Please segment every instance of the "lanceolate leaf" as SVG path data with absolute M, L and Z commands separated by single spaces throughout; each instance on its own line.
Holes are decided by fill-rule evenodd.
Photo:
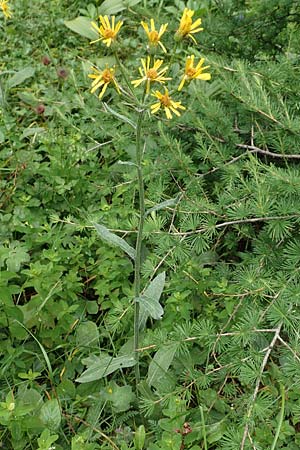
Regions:
M 144 292 L 137 300 L 140 304 L 140 328 L 144 327 L 148 317 L 152 317 L 153 319 L 158 320 L 162 318 L 164 311 L 162 307 L 159 302 L 162 293 L 164 288 L 165 282 L 165 272 L 162 272 L 153 279 L 146 290 Z
M 175 197 L 177 198 L 172 198 L 162 202 L 152 207 L 146 211 L 146 215 L 150 214 L 152 212 L 161 210 L 175 205 L 178 203 L 179 197 Z
M 107 15 L 116 14 L 123 10 L 124 10 L 137 4 L 142 0 L 105 0 L 100 6 L 98 9 L 99 13 L 103 15 Z
M 128 118 L 125 116 L 119 113 L 109 106 L 107 103 L 103 102 L 103 105 L 106 111 L 107 111 L 114 116 L 120 120 L 124 122 L 129 124 L 133 129 L 136 129 L 136 124 Z
M 135 258 L 135 249 L 129 245 L 126 241 L 115 234 L 110 232 L 105 226 L 98 224 L 94 223 L 95 228 L 98 233 L 103 241 L 115 247 L 119 247 L 120 248 L 126 253 L 134 260 Z
M 108 375 L 121 368 L 125 368 L 134 366 L 136 362 L 134 356 L 130 355 L 124 355 L 126 356 L 114 357 L 106 356 L 93 361 L 92 363 L 82 374 L 76 381 L 80 383 L 85 383 L 97 380 L 102 378 Z
M 86 17 L 79 16 L 73 20 L 68 21 L 64 21 L 64 24 L 70 29 L 76 33 L 91 40 L 96 40 L 98 36 L 97 32 L 91 25 L 91 20 Z
M 25 81 L 27 79 L 33 76 L 35 72 L 34 68 L 32 67 L 27 67 L 18 71 L 11 77 L 7 80 L 7 84 L 8 88 L 11 88 L 19 85 Z
M 177 343 L 172 343 L 172 344 L 165 346 L 158 350 L 150 364 L 148 371 L 148 375 L 147 380 L 149 386 L 154 386 L 158 385 L 160 381 L 166 374 L 174 358 L 178 345 Z
M 91 26 L 91 20 L 87 17 L 82 16 L 78 16 L 77 18 L 68 21 L 64 21 L 64 24 L 70 29 L 76 33 L 91 40 L 95 40 L 99 37 L 96 30 Z M 102 4 L 98 9 L 100 15 L 110 15 L 119 13 L 119 12 L 137 4 L 142 0 L 105 0 Z M 96 17 L 94 22 L 97 22 Z

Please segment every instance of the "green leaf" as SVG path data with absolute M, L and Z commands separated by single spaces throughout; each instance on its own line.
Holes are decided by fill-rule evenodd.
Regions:
M 101 394 L 104 400 L 112 403 L 112 406 L 115 412 L 122 412 L 126 411 L 130 408 L 130 404 L 135 400 L 135 395 L 132 390 L 132 387 L 128 385 L 122 386 L 118 386 L 115 382 L 111 382 L 105 389 Z
M 151 386 L 157 387 L 165 376 L 174 358 L 178 345 L 177 343 L 173 343 L 163 347 L 159 349 L 156 353 L 149 366 L 148 372 L 147 383 Z
M 57 399 L 52 399 L 48 401 L 47 401 L 42 407 L 40 411 L 39 417 L 45 426 L 51 430 L 56 430 L 59 428 L 61 421 L 61 413 Z
M 87 301 L 86 304 L 87 313 L 93 315 L 98 313 L 99 307 L 97 302 L 95 301 Z
M 4 132 L 0 129 L 0 143 L 3 143 L 5 140 L 5 136 Z
M 139 3 L 142 0 L 106 0 L 99 6 L 98 10 L 101 15 L 108 15 L 115 14 L 121 11 L 131 7 Z
M 140 304 L 140 328 L 144 327 L 148 318 L 151 317 L 156 320 L 161 319 L 164 312 L 162 307 L 159 302 L 162 293 L 164 288 L 165 282 L 165 272 L 162 272 L 154 278 L 151 282 L 148 287 L 140 297 L 136 299 Z
M 71 450 L 95 450 L 100 448 L 94 443 L 87 443 L 87 439 L 82 435 L 78 434 L 73 437 L 72 436 L 71 446 Z
M 215 442 L 218 442 L 223 436 L 226 431 L 228 425 L 225 420 L 221 420 L 221 421 L 208 426 L 207 435 L 207 439 L 209 444 L 211 444 Z
M 11 272 L 17 272 L 20 270 L 22 263 L 27 262 L 31 259 L 27 251 L 27 247 L 22 246 L 17 242 L 15 241 L 11 243 L 9 248 L 6 248 L 2 247 L 1 250 L 1 259 L 6 259 L 7 270 Z
M 58 438 L 59 436 L 55 434 L 56 435 L 51 435 L 49 430 L 47 429 L 45 429 L 37 440 L 38 446 L 39 444 L 38 450 L 48 450 L 51 446 Z M 51 447 L 53 448 L 55 448 L 55 447 Z
M 99 337 L 99 333 L 97 325 L 93 322 L 91 321 L 87 321 L 82 323 L 77 327 L 76 332 L 76 342 L 77 346 L 83 346 L 96 345 L 98 341 Z
M 19 94 L 18 92 L 18 96 L 21 100 L 23 102 L 32 107 L 38 106 L 36 105 L 41 102 L 39 100 L 39 99 L 35 97 L 32 93 L 24 92 L 20 92 Z
M 91 20 L 85 17 L 80 16 L 70 21 L 64 21 L 65 26 L 67 27 L 76 33 L 91 40 L 96 40 L 98 36 L 97 32 L 91 25 Z
M 179 197 L 175 197 L 177 198 L 172 198 L 162 202 L 152 207 L 146 211 L 146 215 L 148 215 L 152 212 L 158 211 L 162 209 L 176 205 L 178 203 Z
M 8 318 L 9 316 L 9 328 L 11 336 L 17 339 L 22 340 L 26 338 L 26 332 L 23 327 L 19 324 L 19 320 L 21 323 L 24 319 L 24 316 L 22 311 L 19 306 L 15 305 L 17 306 L 9 306 L 5 308 L 5 312 L 7 316 Z
M 80 377 L 75 380 L 80 383 L 85 383 L 93 381 L 98 380 L 108 375 L 121 368 L 133 367 L 136 363 L 135 358 L 131 355 L 125 355 L 127 356 L 113 357 L 109 357 L 109 356 L 97 358 L 97 360 L 94 360 L 88 369 L 85 370 Z
M 103 102 L 104 109 L 111 114 L 123 122 L 127 123 L 128 124 L 134 129 L 136 129 L 136 124 L 128 118 L 125 116 L 119 113 L 109 106 L 108 105 L 107 103 Z
M 33 76 L 35 72 L 35 69 L 32 67 L 27 67 L 18 71 L 11 77 L 7 80 L 7 84 L 8 88 L 11 88 L 19 85 L 25 81 L 27 79 Z
M 135 258 L 135 249 L 129 245 L 126 241 L 115 234 L 110 232 L 107 228 L 99 224 L 93 223 L 93 225 L 103 241 L 115 247 L 119 247 L 120 248 L 126 253 L 134 260 Z
M 45 132 L 46 131 L 45 128 L 41 127 L 28 127 L 28 128 L 24 130 L 21 136 L 21 140 L 30 136 L 37 135 Z
M 48 355 L 42 344 L 40 342 L 30 330 L 22 323 L 18 320 L 15 319 L 16 322 L 27 331 L 27 333 L 31 335 L 31 337 L 35 340 L 39 347 L 42 353 L 46 363 L 51 381 L 53 382 L 53 373 L 51 363 L 49 359 Z
M 144 446 L 146 434 L 144 425 L 140 425 L 136 431 L 135 430 L 134 443 L 135 450 L 142 450 Z

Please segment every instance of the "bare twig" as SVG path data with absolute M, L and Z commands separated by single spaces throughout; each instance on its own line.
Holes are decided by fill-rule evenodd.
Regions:
M 204 173 L 200 174 L 196 174 L 196 178 L 202 178 L 215 172 L 225 167 L 234 163 L 243 158 L 250 153 L 257 153 L 266 155 L 274 158 L 291 159 L 300 159 L 300 154 L 290 154 L 274 153 L 269 150 L 265 150 L 258 147 L 253 144 L 253 137 L 251 134 L 251 145 L 241 144 L 236 144 L 236 147 L 242 148 L 248 150 L 248 151 L 237 156 L 226 162 L 224 162 L 221 166 L 213 168 Z M 221 141 L 220 139 L 217 140 Z
M 294 159 L 300 159 L 300 154 L 285 154 L 270 152 L 272 151 L 262 149 L 253 145 L 237 144 L 236 145 L 237 147 L 249 150 L 252 153 L 258 153 L 263 154 L 268 156 L 277 158 Z

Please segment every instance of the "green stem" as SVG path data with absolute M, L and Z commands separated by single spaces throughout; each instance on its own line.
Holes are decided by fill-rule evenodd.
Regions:
M 202 406 L 199 406 L 200 412 L 201 422 L 202 426 L 203 436 L 204 450 L 206 450 L 208 449 L 207 444 L 206 427 L 205 423 L 203 410 Z
M 135 97 L 135 94 L 133 90 L 132 86 L 124 68 L 118 56 L 117 51 L 115 51 L 114 54 L 117 64 L 121 72 L 126 84 L 130 91 L 133 96 Z
M 176 55 L 176 51 L 178 46 L 178 42 L 176 40 L 174 46 L 175 47 L 173 47 L 170 60 L 168 64 L 170 68 L 174 60 L 174 58 Z
M 140 380 L 139 359 L 139 354 L 138 350 L 139 346 L 139 326 L 140 304 L 137 300 L 140 295 L 141 287 L 141 253 L 145 215 L 144 185 L 142 167 L 142 138 L 141 133 L 144 114 L 144 110 L 140 110 L 137 123 L 136 134 L 136 158 L 138 181 L 139 207 L 139 212 L 140 214 L 138 228 L 136 243 L 136 252 L 134 276 L 134 295 L 135 299 L 134 322 L 134 350 L 136 362 L 135 371 L 136 384 L 137 386 Z
M 271 450 L 275 450 L 278 438 L 279 438 L 280 433 L 282 425 L 284 419 L 285 405 L 285 389 L 284 385 L 280 385 L 281 397 L 281 408 L 276 432 L 271 448 Z

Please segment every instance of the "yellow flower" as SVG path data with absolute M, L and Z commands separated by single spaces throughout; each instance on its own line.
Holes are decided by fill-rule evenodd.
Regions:
M 9 0 L 0 0 L 0 8 L 1 8 L 3 13 L 6 19 L 7 18 L 11 18 L 12 16 L 10 8 L 10 5 L 8 3 Z
M 119 94 L 120 94 L 120 89 L 114 75 L 115 73 L 115 69 L 106 67 L 103 71 L 99 71 L 98 69 L 94 68 L 91 69 L 95 72 L 93 74 L 89 74 L 88 77 L 93 79 L 91 93 L 94 93 L 97 89 L 102 87 L 102 89 L 99 95 L 100 100 L 101 99 L 105 93 L 106 90 L 109 84 L 113 84 L 113 85 Z
M 183 87 L 185 83 L 186 82 L 190 82 L 192 79 L 209 80 L 211 79 L 211 74 L 207 73 L 203 73 L 204 70 L 209 68 L 211 66 L 208 66 L 202 67 L 204 62 L 204 58 L 201 58 L 198 64 L 194 68 L 194 55 L 192 55 L 187 57 L 185 68 L 185 73 L 182 79 L 178 88 L 179 92 Z
M 160 46 L 165 53 L 167 52 L 165 47 L 160 40 L 162 36 L 165 32 L 167 28 L 168 24 L 161 25 L 160 29 L 158 32 L 155 28 L 154 20 L 150 18 L 150 28 L 149 30 L 148 24 L 142 21 L 141 24 L 145 31 L 147 35 L 150 45 L 157 46 L 157 44 L 160 45 Z
M 151 111 L 152 115 L 159 111 L 160 108 L 163 107 L 165 111 L 167 119 L 172 119 L 172 111 L 175 115 L 180 116 L 180 112 L 177 110 L 180 109 L 184 110 L 186 109 L 182 104 L 181 106 L 181 102 L 177 102 L 173 101 L 169 95 L 168 89 L 166 88 L 165 87 L 165 91 L 163 95 L 160 91 L 155 91 L 152 95 L 158 99 L 159 101 L 155 103 L 150 106 Z
M 101 24 L 99 28 L 95 22 L 91 23 L 92 27 L 97 31 L 100 36 L 97 40 L 91 42 L 91 43 L 95 43 L 96 42 L 101 41 L 108 46 L 109 48 L 112 43 L 116 41 L 117 35 L 123 23 L 122 21 L 118 21 L 115 25 L 115 16 L 112 16 L 111 25 L 107 15 L 104 16 L 100 15 L 99 17 Z
M 150 89 L 150 82 L 156 82 L 163 83 L 167 80 L 171 80 L 171 78 L 165 77 L 163 76 L 169 67 L 167 66 L 159 71 L 159 69 L 163 63 L 163 60 L 157 59 L 159 60 L 154 60 L 153 66 L 150 68 L 150 56 L 148 56 L 147 59 L 141 59 L 142 67 L 139 67 L 139 71 L 142 77 L 142 78 L 135 80 L 131 82 L 134 86 L 134 87 L 138 87 L 141 83 L 146 82 L 146 93 L 149 93 Z
M 203 28 L 198 27 L 200 26 L 202 22 L 200 18 L 195 21 L 193 24 L 192 19 L 192 18 L 194 14 L 194 11 L 187 8 L 185 8 L 181 19 L 179 27 L 176 33 L 176 38 L 180 40 L 181 39 L 187 36 L 190 37 L 197 45 L 197 42 L 193 36 L 191 35 L 204 30 L 203 29 Z

